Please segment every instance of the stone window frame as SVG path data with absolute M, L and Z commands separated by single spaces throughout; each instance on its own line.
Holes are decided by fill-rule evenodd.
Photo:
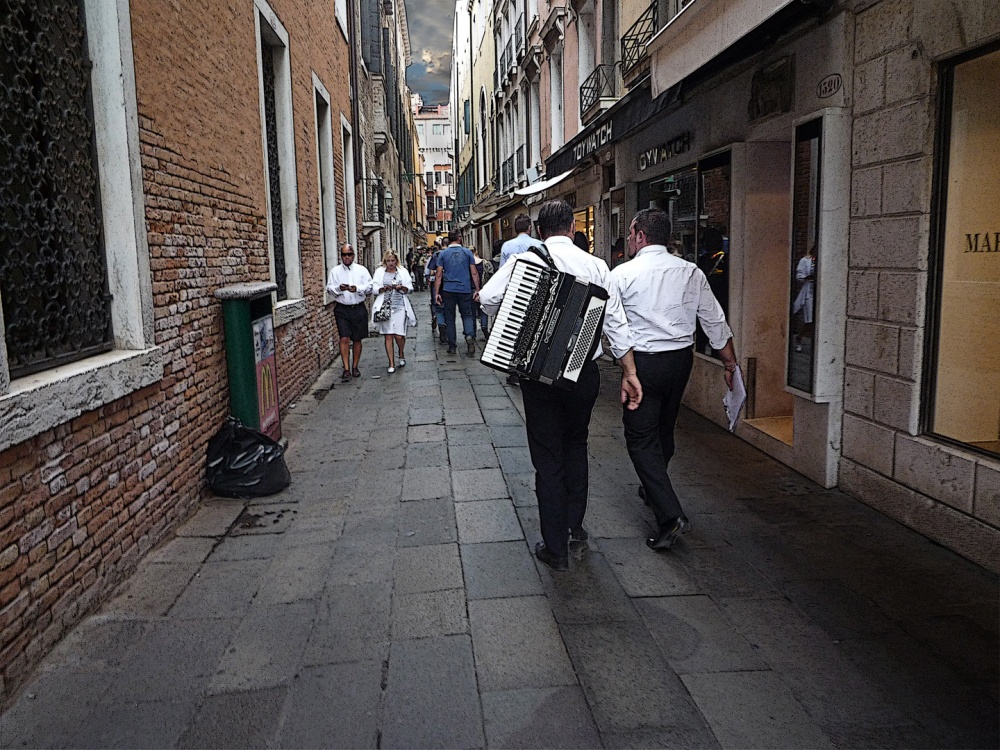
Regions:
M 350 42 L 350 35 L 347 15 L 348 11 L 348 4 L 347 0 L 334 0 L 334 11 L 336 20 L 346 41 Z
M 280 172 L 281 204 L 280 208 L 283 228 L 287 299 L 278 301 L 274 292 L 274 326 L 279 327 L 306 314 L 307 309 L 303 286 L 299 234 L 297 172 L 289 35 L 277 15 L 266 0 L 254 0 L 255 33 L 266 213 L 269 220 L 268 253 L 271 280 L 275 280 L 274 251 L 270 230 L 270 218 L 274 210 L 268 189 L 269 181 L 262 50 L 261 45 L 266 44 L 272 48 L 275 66 L 275 99 L 279 156 L 279 164 L 287 165 Z
M 155 345 L 153 296 L 147 237 L 129 0 L 83 0 L 88 52 L 92 65 L 91 75 L 94 130 L 100 184 L 101 218 L 110 288 L 114 350 L 11 381 L 0 313 L 0 439 L 0 452 L 163 379 L 163 351 Z
M 333 133 L 333 114 L 330 93 L 314 71 L 312 75 L 313 88 L 314 118 L 316 126 L 317 182 L 317 194 L 324 265 L 324 305 L 331 303 L 335 300 L 325 288 L 326 277 L 339 261 L 339 227 L 336 201 L 337 195 L 337 186 L 335 176 L 335 159 Z M 319 105 L 321 101 L 325 106 L 322 112 Z M 326 196 L 322 189 L 327 186 Z
M 925 313 L 926 322 L 923 349 L 918 435 L 974 455 L 995 461 L 1000 459 L 1000 454 L 934 431 L 934 415 L 937 391 L 937 373 L 939 361 L 942 290 L 944 275 L 945 238 L 952 127 L 951 109 L 953 104 L 954 80 L 955 70 L 962 64 L 1000 51 L 1000 41 L 993 41 L 939 62 L 937 66 L 938 91 L 934 143 L 930 236 Z
M 354 247 L 356 254 L 356 261 L 358 263 L 357 210 L 356 194 L 354 188 L 356 181 L 356 169 L 354 161 L 354 136 L 352 127 L 344 112 L 340 112 L 341 136 L 341 143 L 343 158 L 343 187 L 345 199 L 346 224 L 345 229 L 346 241 Z

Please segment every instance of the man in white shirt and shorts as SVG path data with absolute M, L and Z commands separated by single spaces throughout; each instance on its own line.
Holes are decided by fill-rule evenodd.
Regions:
M 659 209 L 642 209 L 632 220 L 628 237 L 628 251 L 634 258 L 615 267 L 611 273 L 612 283 L 621 298 L 633 339 L 636 370 L 643 389 L 643 398 L 637 409 L 623 411 L 623 420 L 628 451 L 641 484 L 640 494 L 653 509 L 660 530 L 646 541 L 653 550 L 669 549 L 691 527 L 669 478 L 667 468 L 674 451 L 674 429 L 684 391 L 692 368 L 696 321 L 700 322 L 713 347 L 721 355 L 726 383 L 731 391 L 733 374 L 737 366 L 731 331 L 722 308 L 709 287 L 706 276 L 696 265 L 671 254 L 668 249 L 672 231 L 669 215 Z
M 341 263 L 330 270 L 326 287 L 337 302 L 334 313 L 338 331 L 343 370 L 340 382 L 348 382 L 352 377 L 357 378 L 361 376 L 358 364 L 362 350 L 362 341 L 368 336 L 368 314 L 365 304 L 365 297 L 372 292 L 372 276 L 365 267 L 354 262 L 355 252 L 351 245 L 345 243 L 340 250 Z M 353 370 L 350 365 L 350 355 L 353 343 Z

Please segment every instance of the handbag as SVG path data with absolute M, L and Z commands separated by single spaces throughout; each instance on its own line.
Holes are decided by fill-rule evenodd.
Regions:
M 383 301 L 379 308 L 374 312 L 373 319 L 377 323 L 388 322 L 391 318 L 392 314 L 391 303 L 391 293 L 386 293 L 383 298 Z

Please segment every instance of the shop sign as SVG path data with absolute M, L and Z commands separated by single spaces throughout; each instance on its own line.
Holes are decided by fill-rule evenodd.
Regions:
M 691 132 L 685 132 L 665 143 L 641 153 L 638 158 L 638 171 L 644 171 L 678 155 L 682 154 L 690 150 L 691 144 Z
M 613 137 L 613 120 L 610 120 L 597 129 L 574 147 L 574 157 L 577 162 L 591 155 L 604 146 L 610 143 Z
M 752 78 L 750 100 L 748 106 L 748 115 L 751 122 L 773 115 L 791 112 L 793 95 L 794 61 L 793 56 L 786 56 L 755 72 Z
M 983 233 L 965 233 L 966 246 L 965 253 L 1000 253 L 1000 232 L 987 232 Z

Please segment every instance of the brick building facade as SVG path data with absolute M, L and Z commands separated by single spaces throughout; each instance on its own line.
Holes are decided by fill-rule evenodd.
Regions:
M 274 46 L 279 126 L 286 134 L 281 171 L 288 291 L 275 307 L 280 405 L 284 410 L 336 356 L 334 313 L 323 286 L 338 243 L 349 239 L 345 196 L 356 187 L 345 181 L 342 124 L 351 122 L 349 31 L 344 2 L 321 8 L 304 0 L 175 2 L 86 0 L 84 10 L 89 52 L 94 64 L 93 104 L 114 337 L 112 351 L 22 377 L 9 377 L 5 353 L 0 360 L 0 687 L 8 693 L 69 627 L 101 601 L 203 496 L 206 442 L 230 412 L 221 307 L 213 292 L 230 283 L 273 280 L 275 271 L 267 161 L 261 100 L 263 44 Z M 320 184 L 331 172 L 333 200 L 321 205 Z

